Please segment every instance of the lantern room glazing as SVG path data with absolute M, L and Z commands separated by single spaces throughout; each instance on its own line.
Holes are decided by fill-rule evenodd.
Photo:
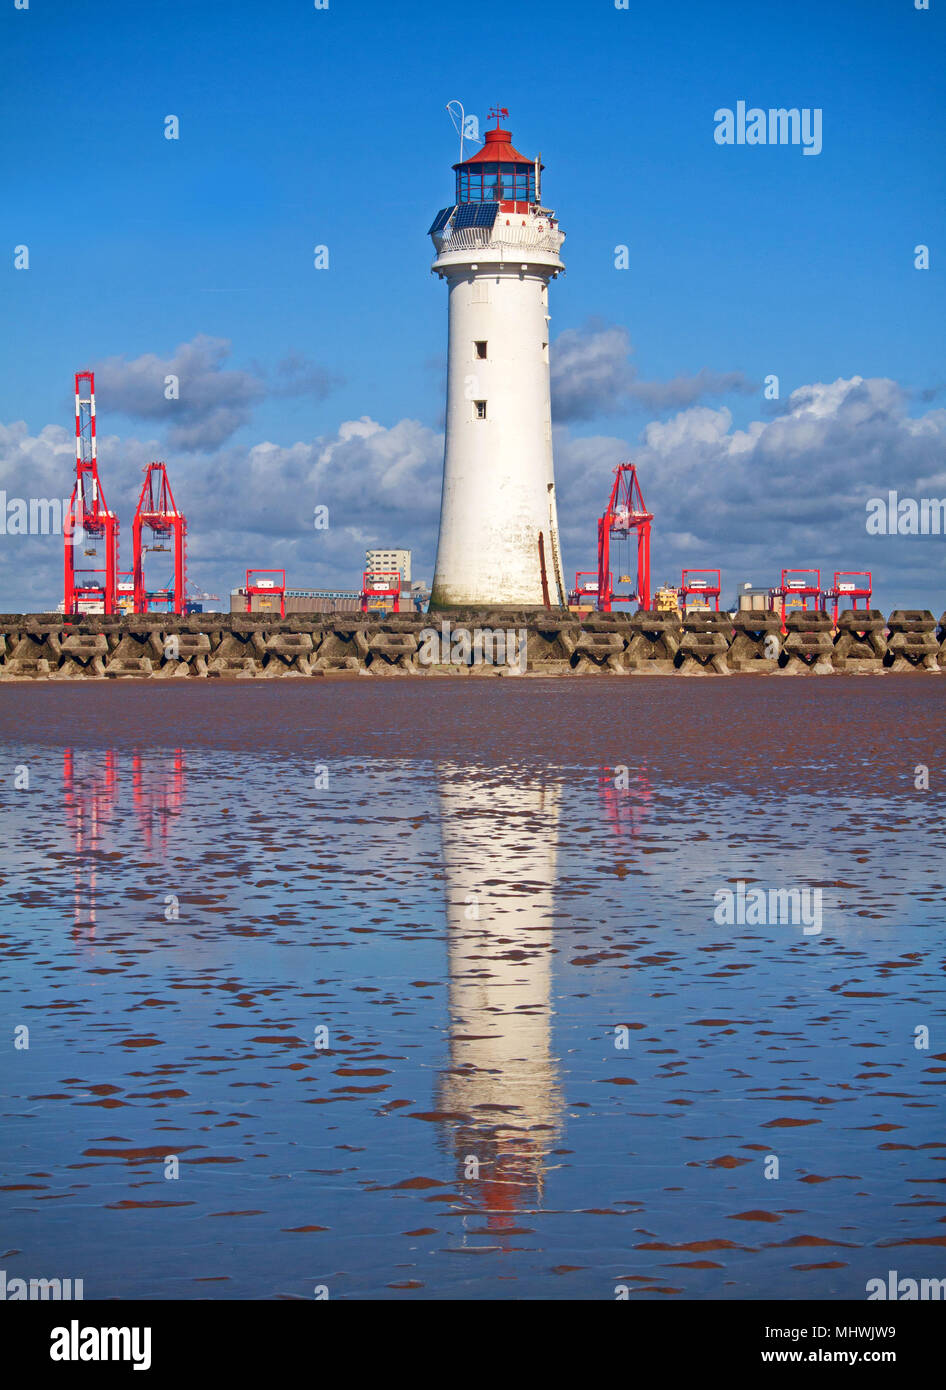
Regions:
M 519 153 L 511 144 L 511 132 L 498 128 L 485 131 L 484 146 L 468 159 L 454 165 L 456 180 L 456 204 L 487 202 L 499 203 L 503 212 L 527 212 L 537 201 L 536 176 L 536 163 Z

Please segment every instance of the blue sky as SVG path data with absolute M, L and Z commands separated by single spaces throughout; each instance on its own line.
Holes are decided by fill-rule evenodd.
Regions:
M 655 519 L 652 566 L 658 582 L 688 564 L 721 566 L 728 590 L 743 578 L 773 583 L 782 564 L 874 569 L 879 603 L 946 607 L 946 539 L 865 536 L 865 499 L 894 487 L 906 496 L 946 496 L 943 327 L 944 5 L 917 11 L 912 0 L 765 5 L 742 3 L 482 3 L 472 8 L 416 3 L 173 3 L 153 7 L 32 1 L 25 12 L 5 7 L 0 23 L 5 62 L 4 240 L 0 485 L 10 496 L 65 495 L 72 481 L 57 427 L 71 432 L 71 373 L 97 367 L 100 459 L 108 499 L 122 514 L 123 564 L 130 564 L 130 525 L 143 463 L 163 457 L 190 526 L 191 576 L 224 595 L 248 565 L 287 565 L 292 583 L 356 585 L 366 543 L 413 546 L 416 573 L 430 578 L 436 540 L 446 319 L 445 290 L 430 274 L 429 221 L 450 198 L 457 140 L 444 107 L 455 97 L 485 125 L 490 104 L 505 104 L 517 148 L 544 157 L 543 197 L 561 216 L 567 272 L 550 290 L 553 334 L 564 338 L 553 404 L 566 571 L 588 567 L 613 464 L 635 456 Z M 715 110 L 748 104 L 823 109 L 823 152 L 806 158 L 799 147 L 721 147 L 713 141 Z M 0 537 L 0 609 L 55 606 L 61 557 L 52 537 Z M 183 362 L 188 411 L 147 397 L 154 382 Z M 304 522 L 319 501 L 330 506 L 331 531 L 317 534 Z M 763 401 L 761 382 L 779 375 L 780 402 Z M 931 269 L 914 269 L 913 247 L 930 245 Z M 14 271 L 12 247 L 26 244 L 30 269 Z M 313 269 L 314 245 L 329 246 L 329 270 Z M 629 246 L 630 269 L 614 269 L 614 246 Z M 180 140 L 164 139 L 166 115 L 179 116 Z

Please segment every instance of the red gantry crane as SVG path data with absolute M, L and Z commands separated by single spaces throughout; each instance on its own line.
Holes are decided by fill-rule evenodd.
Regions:
M 640 609 L 650 609 L 650 527 L 653 517 L 644 504 L 635 465 L 624 461 L 614 469 L 614 480 L 605 513 L 598 521 L 598 610 L 610 612 L 614 601 L 627 602 L 636 601 Z M 632 531 L 637 533 L 637 570 L 636 591 L 632 593 L 614 593 L 610 564 L 611 539 L 628 540 Z M 619 575 L 619 583 L 630 582 L 630 575 Z
M 400 613 L 399 601 L 402 585 L 402 578 L 400 571 L 364 571 L 361 598 L 361 612 L 367 612 L 370 608 L 385 609 L 395 613 Z
M 153 602 L 166 603 L 168 612 L 184 614 L 186 601 L 186 518 L 177 509 L 170 486 L 165 462 L 151 462 L 145 470 L 146 475 L 133 522 L 133 556 L 134 610 L 136 614 L 148 613 Z M 144 565 L 145 551 L 171 553 L 173 548 L 173 582 L 163 589 L 149 590 L 145 588 Z M 142 531 L 145 526 L 151 531 L 152 544 L 143 546 Z
M 251 613 L 253 595 L 261 598 L 260 608 L 267 611 L 271 609 L 273 599 L 278 597 L 280 601 L 280 616 L 285 619 L 286 569 L 247 569 L 246 574 L 246 582 L 244 592 L 246 596 L 246 613 Z M 259 576 L 279 576 L 278 582 L 275 578 L 259 578 Z
M 721 571 L 717 569 L 683 569 L 679 593 L 684 612 L 686 612 L 690 594 L 706 600 L 715 599 L 715 611 L 719 612 L 721 588 Z M 710 605 L 706 602 L 707 610 Z
M 835 571 L 832 588 L 828 595 L 833 604 L 833 621 L 835 628 L 838 622 L 839 604 L 841 600 L 850 600 L 852 610 L 856 613 L 858 597 L 865 599 L 865 610 L 870 609 L 872 594 L 872 572 Z
M 800 607 L 803 612 L 808 611 L 808 598 L 814 599 L 812 611 L 824 611 L 824 597 L 822 589 L 820 569 L 789 569 L 783 568 L 781 574 L 781 584 L 770 592 L 772 599 L 778 601 L 782 633 L 786 633 L 786 598 L 795 609 Z
M 107 507 L 97 469 L 94 374 L 90 371 L 75 374 L 76 478 L 63 528 L 64 540 L 64 614 L 73 615 L 101 601 L 104 614 L 118 613 L 117 591 L 119 540 L 119 520 Z M 104 567 L 76 566 L 76 548 L 83 545 L 85 556 L 97 557 L 100 544 L 104 552 Z

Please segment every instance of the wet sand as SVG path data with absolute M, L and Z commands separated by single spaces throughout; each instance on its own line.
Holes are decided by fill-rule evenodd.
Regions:
M 806 679 L 741 677 L 737 680 L 321 681 L 273 684 L 6 686 L 2 691 L 1 1011 L 8 1037 L 25 1024 L 30 1048 L 8 1051 L 2 1077 L 1 1267 L 11 1276 L 84 1278 L 86 1297 L 132 1297 L 330 1297 L 613 1298 L 863 1298 L 868 1278 L 946 1276 L 946 1143 L 941 1116 L 946 1054 L 942 999 L 944 682 L 934 676 Z M 718 925 L 713 895 L 738 883 L 822 890 L 824 922 L 816 935 L 788 923 Z
M 474 677 L 428 682 L 418 678 L 300 680 L 289 682 L 81 683 L 25 683 L 0 687 L 0 727 L 6 737 L 48 746 L 98 747 L 107 738 L 116 749 L 192 747 L 251 750 L 288 756 L 387 757 L 426 758 L 448 756 L 485 763 L 519 759 L 538 764 L 647 763 L 658 775 L 752 786 L 764 781 L 791 791 L 825 790 L 825 777 L 852 789 L 892 793 L 902 788 L 910 758 L 946 772 L 943 735 L 946 722 L 946 680 L 924 672 L 916 675 L 803 677 L 749 676 L 688 680 L 672 677 L 531 678 L 499 681 Z

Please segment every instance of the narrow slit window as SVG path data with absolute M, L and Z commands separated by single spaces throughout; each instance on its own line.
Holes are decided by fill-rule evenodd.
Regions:
M 478 340 L 474 342 L 474 355 L 476 359 L 485 360 L 487 357 L 487 341 Z
M 477 400 L 473 402 L 474 412 L 474 419 L 483 420 L 487 419 L 487 402 L 484 400 Z

